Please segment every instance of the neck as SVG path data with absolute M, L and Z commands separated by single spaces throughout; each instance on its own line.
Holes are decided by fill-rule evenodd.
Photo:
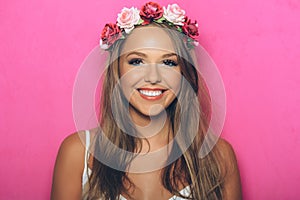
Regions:
M 166 112 L 161 112 L 160 114 L 153 116 L 146 116 L 131 110 L 130 114 L 133 121 L 139 134 L 142 139 L 142 148 L 141 153 L 144 153 L 154 151 L 168 144 L 171 139 L 170 121 L 169 120 L 167 116 Z

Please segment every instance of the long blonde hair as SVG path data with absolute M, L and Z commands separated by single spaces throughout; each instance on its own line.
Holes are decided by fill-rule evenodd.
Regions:
M 202 145 L 207 145 L 204 139 L 207 134 L 211 111 L 211 104 L 208 90 L 203 79 L 197 71 L 195 67 L 190 54 L 182 39 L 174 40 L 175 50 L 177 54 L 182 76 L 186 79 L 191 89 L 186 91 L 181 88 L 188 88 L 182 84 L 178 96 L 166 110 L 170 121 L 170 133 L 173 134 L 180 130 L 184 132 L 184 138 L 178 138 L 175 142 L 174 148 L 180 149 L 189 142 L 188 140 L 193 139 L 192 143 L 182 154 L 178 159 L 163 169 L 161 180 L 165 188 L 171 193 L 178 196 L 189 199 L 222 199 L 222 191 L 223 177 L 221 171 L 221 162 L 219 154 L 219 150 L 215 147 L 208 155 L 203 158 L 198 158 L 198 153 Z M 119 60 L 120 52 L 126 39 L 115 42 L 109 58 L 109 65 L 105 74 L 103 85 L 101 102 L 100 123 L 101 128 L 96 136 L 95 143 L 93 166 L 92 174 L 89 179 L 89 190 L 86 194 L 86 199 L 108 199 L 112 200 L 117 199 L 121 193 L 125 193 L 129 196 L 128 187 L 126 188 L 124 182 L 129 183 L 130 187 L 135 187 L 126 174 L 125 170 L 117 170 L 100 162 L 97 158 L 97 153 L 101 152 L 101 156 L 106 155 L 108 159 L 115 154 L 115 151 L 107 149 L 108 144 L 101 139 L 103 132 L 108 139 L 117 147 L 130 152 L 139 152 L 142 146 L 141 139 L 132 136 L 125 133 L 117 124 L 114 118 L 113 109 L 115 105 L 116 114 L 120 116 L 121 124 L 134 133 L 135 131 L 134 125 L 130 121 L 130 116 L 126 109 L 121 105 L 128 103 L 121 91 L 113 96 L 114 89 L 117 85 L 119 78 Z M 132 159 L 125 155 L 117 154 L 119 169 L 125 169 Z M 191 190 L 191 194 L 188 198 L 180 194 L 179 184 L 189 183 Z M 180 37 L 174 33 L 173 28 L 166 24 L 153 24 L 157 26 L 164 28 L 171 37 Z M 195 106 L 191 100 L 196 93 L 199 104 L 199 108 L 195 110 Z M 200 112 L 199 121 L 193 120 Z M 179 100 L 184 103 L 179 104 Z M 180 127 L 185 127 L 184 131 Z M 195 138 L 191 138 L 196 133 Z

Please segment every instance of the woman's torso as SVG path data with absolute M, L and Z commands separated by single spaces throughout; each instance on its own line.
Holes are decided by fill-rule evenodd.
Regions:
M 162 197 L 158 199 L 180 200 L 185 199 L 177 196 L 173 196 L 160 184 L 158 184 L 159 180 L 158 181 L 159 175 L 154 173 L 159 173 L 157 172 L 151 172 L 152 174 L 141 175 L 131 174 L 128 175 L 135 185 L 139 186 L 142 188 L 147 188 L 147 190 L 150 194 L 152 192 L 153 194 L 161 196 Z M 92 171 L 89 166 L 88 161 L 89 160 L 91 160 L 89 152 L 89 148 L 91 143 L 92 137 L 90 130 L 86 130 L 85 133 L 85 142 L 86 140 L 85 151 L 84 168 L 82 176 L 82 193 L 83 195 L 87 192 L 89 187 L 88 182 L 88 178 Z M 190 187 L 186 185 L 179 193 L 185 196 L 189 196 L 190 194 Z M 141 193 L 136 195 L 138 196 L 142 196 L 143 191 L 138 189 L 136 193 Z M 120 195 L 120 199 L 122 200 L 126 200 L 125 195 Z M 157 184 L 151 184 L 155 182 Z M 153 187 L 149 187 L 149 185 L 151 186 Z

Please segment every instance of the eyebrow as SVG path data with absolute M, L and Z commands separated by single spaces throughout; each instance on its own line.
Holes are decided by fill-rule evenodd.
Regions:
M 147 54 L 141 52 L 133 51 L 134 52 L 130 52 L 126 57 L 126 58 L 130 56 L 131 55 L 136 55 L 147 58 L 148 57 Z M 164 54 L 160 57 L 165 58 L 166 58 L 174 56 L 178 57 L 177 56 L 177 54 L 175 53 L 167 53 L 169 54 Z
M 130 56 L 131 55 L 137 55 L 143 57 L 147 57 L 147 54 L 141 53 L 142 52 L 132 51 L 134 52 L 130 52 L 126 57 L 126 58 Z
M 165 54 L 161 57 L 163 58 L 166 58 L 174 56 L 178 57 L 177 56 L 177 54 L 175 53 L 171 53 L 167 54 Z

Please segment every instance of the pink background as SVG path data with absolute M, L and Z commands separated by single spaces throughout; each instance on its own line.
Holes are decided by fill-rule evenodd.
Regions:
M 296 0 L 248 0 L 244 1 L 232 0 L 191 1 L 177 0 L 191 18 L 198 19 L 201 33 L 200 41 L 210 54 L 218 66 L 223 78 L 227 94 L 227 115 L 223 135 L 234 147 L 237 155 L 242 179 L 244 199 L 248 200 L 281 199 L 297 199 L 300 194 L 299 186 L 300 180 L 300 125 L 299 121 L 300 107 L 300 2 Z M 54 0 L 42 1 L 38 0 L 24 1 L 9 0 L 0 2 L 0 103 L 0 153 L 1 157 L 0 178 L 0 199 L 49 199 L 53 166 L 59 145 L 66 136 L 76 131 L 72 114 L 72 91 L 76 73 L 87 54 L 98 44 L 99 34 L 105 23 L 115 21 L 116 15 L 124 5 L 142 5 L 144 1 L 64 1 Z M 165 5 L 174 1 L 158 1 Z

